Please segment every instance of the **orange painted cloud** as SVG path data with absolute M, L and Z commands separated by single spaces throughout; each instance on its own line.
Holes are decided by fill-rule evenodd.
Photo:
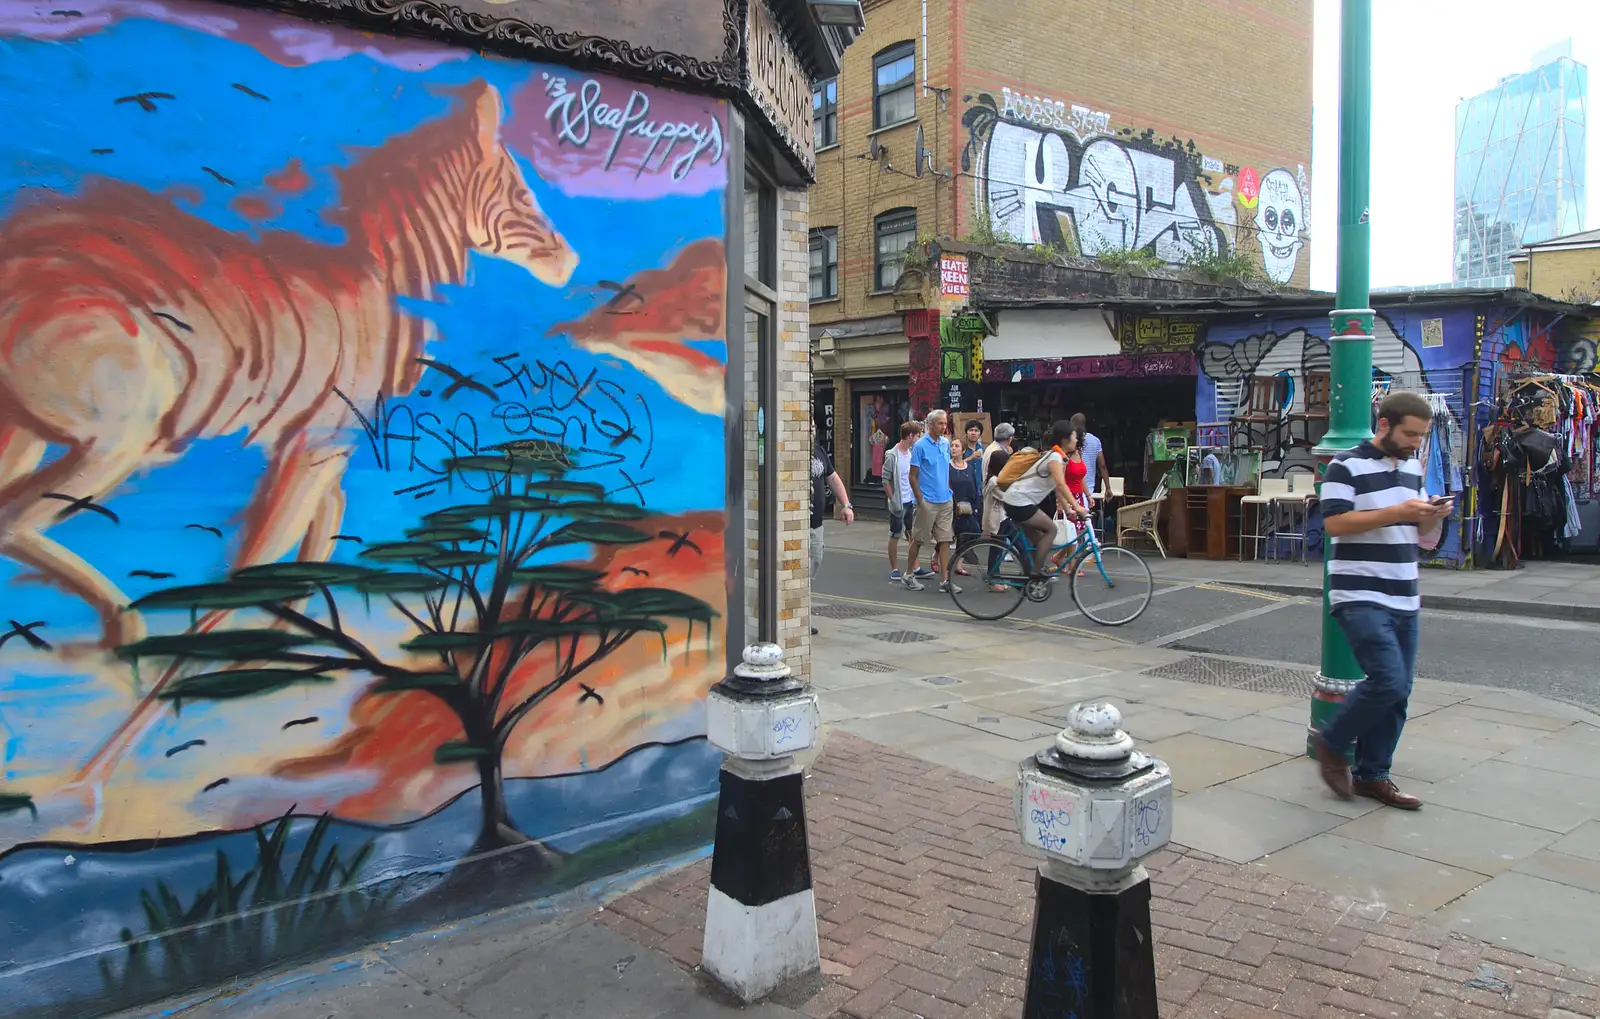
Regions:
M 724 408 L 724 363 L 684 341 L 725 339 L 726 261 L 722 242 L 706 238 L 684 248 L 665 269 L 648 269 L 633 276 L 605 302 L 576 321 L 556 324 L 548 335 L 567 334 L 580 347 L 620 359 L 655 379 L 672 397 L 702 413 L 721 415 Z

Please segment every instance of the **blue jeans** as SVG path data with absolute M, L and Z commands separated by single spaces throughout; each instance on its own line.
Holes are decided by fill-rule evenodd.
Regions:
M 1418 616 L 1362 602 L 1335 607 L 1332 613 L 1342 629 L 1366 678 L 1355 687 L 1336 716 L 1326 724 L 1321 733 L 1332 751 L 1346 754 L 1353 744 L 1355 749 L 1352 777 L 1361 783 L 1387 780 L 1407 716 L 1408 701 L 1413 683 L 1418 634 Z

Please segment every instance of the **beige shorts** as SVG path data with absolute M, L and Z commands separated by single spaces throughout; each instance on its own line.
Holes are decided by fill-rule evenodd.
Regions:
M 916 510 L 912 539 L 920 544 L 948 543 L 953 541 L 953 521 L 954 503 L 948 501 L 943 503 L 919 503 Z

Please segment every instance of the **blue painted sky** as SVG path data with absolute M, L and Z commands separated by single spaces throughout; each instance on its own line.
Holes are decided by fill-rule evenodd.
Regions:
M 285 67 L 243 44 L 159 22 L 133 20 L 67 43 L 0 37 L 0 219 L 22 199 L 74 193 L 93 175 L 112 177 L 159 192 L 177 184 L 199 191 L 205 202 L 187 210 L 231 231 L 289 230 L 329 245 L 344 242 L 343 232 L 323 217 L 339 203 L 334 169 L 349 165 L 388 138 L 448 112 L 452 100 L 431 90 L 482 77 L 509 99 L 541 66 L 475 56 L 418 74 L 357 56 L 300 67 Z M 581 262 L 567 291 L 552 290 L 510 264 L 474 256 L 467 286 L 447 290 L 432 305 L 410 305 L 440 329 L 428 355 L 491 385 L 508 376 L 492 358 L 515 354 L 537 382 L 544 374 L 535 365 L 565 363 L 580 382 L 597 368 L 644 442 L 623 442 L 627 463 L 577 476 L 613 487 L 625 484 L 618 468 L 642 483 L 647 508 L 660 513 L 724 507 L 722 423 L 675 402 L 652 381 L 627 366 L 600 360 L 546 333 L 554 323 L 579 317 L 597 299 L 585 287 L 664 265 L 688 242 L 722 233 L 722 197 L 719 193 L 638 202 L 572 197 L 544 184 L 524 158 L 522 167 L 540 205 L 576 249 Z M 185 524 L 215 526 L 231 539 L 264 466 L 263 452 L 234 438 L 197 443 L 176 463 L 136 475 L 104 502 L 123 518 L 120 527 L 95 514 L 79 513 L 49 531 L 135 597 L 163 583 L 127 577 L 134 568 L 175 572 L 182 583 L 220 575 L 232 545 Z M 345 486 L 349 502 L 341 530 L 373 541 L 396 537 L 421 514 L 462 500 L 442 492 L 426 499 L 395 493 L 429 477 L 394 445 L 395 462 L 384 470 L 359 431 Z M 441 433 L 469 414 L 481 445 L 537 434 L 517 429 L 521 417 L 468 390 L 440 399 L 449 381 L 431 370 L 405 404 L 417 414 L 435 413 Z M 287 198 L 280 216 L 264 223 L 247 222 L 228 206 L 297 157 L 314 180 L 310 190 Z M 26 604 L 30 618 L 50 619 L 56 636 L 73 624 L 92 624 L 88 609 L 46 587 L 11 585 L 18 569 L 0 559 L 0 590 L 7 605 Z M 582 424 L 619 423 L 613 405 L 594 403 L 595 415 L 574 407 L 568 440 L 577 445 Z M 115 98 L 151 91 L 173 94 L 152 113 Z M 560 401 L 563 387 L 557 383 L 520 401 L 533 410 Z M 437 442 L 418 447 L 420 460 L 438 462 L 445 450 Z M 726 356 L 722 343 L 695 344 L 715 356 Z M 367 414 L 375 393 L 352 394 Z M 236 183 L 230 188 L 201 168 L 210 167 Z M 233 87 L 236 82 L 268 97 L 263 101 Z M 591 433 L 590 444 L 609 445 L 606 437 Z

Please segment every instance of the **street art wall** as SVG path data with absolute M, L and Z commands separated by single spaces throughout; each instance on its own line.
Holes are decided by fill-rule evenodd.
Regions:
M 702 698 L 724 667 L 725 109 L 718 103 L 620 81 L 212 5 L 85 0 L 70 8 L 0 0 L 0 620 L 0 1016 L 108 1010 L 391 929 L 561 891 L 705 844 L 720 757 L 704 740 Z
M 1248 252 L 1271 283 L 1305 285 L 1308 275 L 1309 184 L 1304 166 L 1263 168 L 1237 165 L 1199 151 L 1195 143 L 1128 127 L 1113 128 L 1108 113 L 1003 89 L 999 97 L 986 93 L 968 96 L 963 122 L 967 134 L 960 169 L 973 180 L 974 214 L 984 219 L 995 236 L 1035 244 L 1055 244 L 1092 258 L 1104 251 L 1144 250 L 1171 264 L 1181 264 L 1193 254 Z
M 1313 447 L 1327 428 L 1297 418 L 1306 411 L 1306 373 L 1330 371 L 1329 322 L 1326 317 L 1274 318 L 1211 323 L 1199 348 L 1200 373 L 1197 382 L 1196 421 L 1231 422 L 1253 379 L 1280 378 L 1281 403 L 1272 422 L 1224 429 L 1235 447 L 1262 451 L 1262 475 L 1272 477 L 1317 470 Z M 1374 322 L 1373 393 L 1387 388 L 1415 390 L 1429 396 L 1436 405 L 1435 426 L 1442 440 L 1442 455 L 1433 461 L 1429 484 L 1439 486 L 1435 494 L 1458 493 L 1471 486 L 1468 444 L 1474 440 L 1468 396 L 1482 341 L 1478 319 L 1471 308 L 1381 312 Z M 1460 523 L 1472 513 L 1463 497 L 1435 558 L 1458 565 L 1465 557 Z M 1320 525 L 1317 521 L 1310 548 L 1320 549 Z

